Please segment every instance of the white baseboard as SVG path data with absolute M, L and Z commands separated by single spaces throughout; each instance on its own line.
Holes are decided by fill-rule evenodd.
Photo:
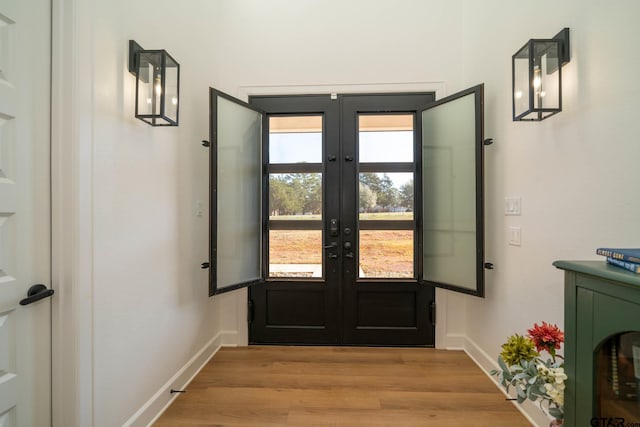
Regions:
M 130 418 L 123 425 L 123 427 L 134 427 L 151 426 L 170 405 L 177 397 L 179 393 L 170 394 L 170 389 L 183 390 L 222 346 L 235 346 L 237 339 L 237 332 L 233 331 L 227 332 L 222 330 L 214 337 L 199 351 L 180 369 Z
M 507 395 L 502 386 L 497 382 L 496 378 L 489 374 L 491 370 L 499 368 L 497 361 L 497 357 L 491 357 L 471 339 L 468 336 L 460 334 L 451 334 L 446 337 L 447 349 L 452 350 L 463 350 L 483 371 L 496 385 L 497 388 L 507 397 L 513 397 Z M 514 400 L 513 404 L 525 417 L 535 427 L 548 426 L 551 420 L 542 411 L 535 402 L 527 401 L 522 404 L 518 404 Z

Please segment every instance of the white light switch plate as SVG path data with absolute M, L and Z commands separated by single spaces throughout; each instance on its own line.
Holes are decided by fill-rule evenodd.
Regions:
M 521 197 L 505 197 L 505 204 L 504 215 L 521 215 Z
M 519 227 L 515 227 L 511 226 L 510 228 L 509 226 L 509 245 L 517 246 L 521 246 L 521 228 Z

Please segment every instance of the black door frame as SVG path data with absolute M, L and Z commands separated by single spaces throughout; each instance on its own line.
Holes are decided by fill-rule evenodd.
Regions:
M 417 113 L 420 108 L 435 101 L 435 95 L 432 91 L 425 93 L 344 94 L 341 111 L 343 139 L 357 138 L 358 130 L 358 118 L 359 114 L 414 113 L 414 163 L 414 217 L 414 279 L 360 279 L 355 268 L 346 269 L 343 285 L 345 289 L 344 296 L 346 300 L 342 305 L 344 322 L 343 329 L 345 342 L 358 345 L 412 345 L 435 346 L 435 320 L 434 316 L 435 288 L 428 284 L 421 283 L 422 271 L 422 256 L 421 221 L 422 197 L 419 186 L 422 181 L 421 160 L 422 125 Z M 415 326 L 380 326 L 362 325 L 359 314 L 356 309 L 360 297 L 367 295 L 373 300 L 383 301 L 382 295 L 392 295 L 391 291 L 397 296 L 403 295 L 405 302 L 395 309 L 400 310 L 410 302 L 414 305 Z M 344 157 L 353 156 L 354 162 L 345 162 L 342 174 L 356 178 L 345 183 L 347 191 L 343 192 L 343 212 L 353 214 L 352 218 L 344 218 L 346 224 L 358 233 L 363 224 L 358 220 L 357 191 L 358 173 L 370 171 L 371 164 L 359 165 L 357 152 L 345 152 Z M 358 141 L 352 141 L 341 145 L 358 151 Z M 384 225 L 393 226 L 392 221 L 377 221 L 381 230 Z M 386 163 L 391 168 L 395 167 L 393 163 Z M 393 290 L 389 289 L 389 284 L 393 285 Z
M 419 186 L 421 181 L 420 154 L 421 123 L 416 113 L 422 106 L 435 100 L 434 93 L 397 94 L 354 94 L 331 97 L 327 95 L 258 96 L 250 98 L 250 104 L 261 109 L 269 115 L 296 115 L 325 114 L 323 133 L 326 142 L 357 135 L 357 117 L 359 113 L 390 113 L 409 112 L 414 114 L 414 133 L 416 140 L 414 146 L 414 184 L 416 188 L 414 202 L 415 227 L 414 232 L 414 280 L 397 279 L 359 280 L 356 269 L 357 260 L 344 258 L 340 247 L 338 259 L 324 259 L 325 272 L 323 280 L 269 280 L 258 288 L 252 287 L 249 292 L 250 312 L 250 343 L 342 344 L 351 345 L 414 345 L 433 346 L 435 342 L 435 319 L 430 311 L 435 300 L 435 289 L 429 285 L 419 284 L 422 264 L 420 230 L 420 214 L 421 204 Z M 327 144 L 323 144 L 323 221 L 323 244 L 328 245 L 329 218 L 339 218 L 340 229 L 350 228 L 355 236 L 358 232 L 356 189 L 358 180 L 357 141 L 351 141 L 347 148 L 341 143 L 339 153 L 325 151 Z M 415 315 L 416 327 L 359 326 L 355 306 L 358 292 L 367 292 L 373 299 L 394 291 L 414 292 Z M 269 303 L 267 293 L 283 293 L 271 299 L 277 299 L 288 293 L 307 293 L 307 299 L 312 293 L 324 292 L 325 325 L 302 325 L 268 324 L 266 308 Z M 263 266 L 268 264 L 268 227 L 264 227 L 263 240 Z M 336 188 L 341 181 L 347 188 L 342 192 L 329 192 L 326 188 Z M 264 141 L 268 140 L 268 122 L 266 117 L 263 132 Z M 268 147 L 265 143 L 263 157 L 268 166 Z M 352 264 L 347 273 L 343 275 L 345 261 Z M 295 298 L 288 300 L 283 296 L 282 304 L 295 303 Z M 261 331 L 259 340 L 253 339 L 257 328 Z M 352 287 L 346 293 L 337 285 Z M 341 216 L 344 212 L 351 212 L 351 218 Z M 412 103 L 407 103 L 408 98 L 416 98 Z M 387 287 L 391 282 L 394 286 L 392 291 Z M 342 121 L 341 127 L 335 124 Z
M 302 281 L 293 279 L 276 280 L 268 279 L 258 288 L 249 288 L 250 323 L 249 328 L 250 343 L 253 331 L 259 328 L 262 332 L 261 343 L 339 344 L 341 340 L 340 332 L 342 323 L 341 313 L 337 309 L 341 303 L 339 287 L 342 264 L 342 256 L 328 261 L 326 250 L 323 256 L 324 275 L 322 279 L 314 279 Z M 333 153 L 327 153 L 325 141 L 339 141 L 339 102 L 326 95 L 294 95 L 292 96 L 272 96 L 250 97 L 250 104 L 257 108 L 267 107 L 263 128 L 263 141 L 268 141 L 268 116 L 289 115 L 323 115 L 323 162 L 322 171 L 324 180 L 323 191 L 323 221 L 327 218 L 337 218 L 340 210 L 339 194 L 327 192 L 326 188 L 337 186 L 341 178 L 340 164 L 337 160 L 330 161 L 327 157 L 337 155 Z M 295 304 L 304 298 L 307 304 L 324 313 L 325 323 L 305 324 L 290 324 L 288 318 L 266 318 L 270 315 L 266 311 L 268 304 L 277 304 L 282 305 Z M 268 239 L 269 227 L 265 224 L 263 231 L 262 259 L 265 271 L 268 265 Z M 268 143 L 263 144 L 263 157 L 265 165 L 265 175 L 280 172 L 278 165 L 269 170 Z M 328 221 L 324 221 L 321 227 L 324 236 L 328 235 Z M 286 339 L 281 338 L 286 334 Z

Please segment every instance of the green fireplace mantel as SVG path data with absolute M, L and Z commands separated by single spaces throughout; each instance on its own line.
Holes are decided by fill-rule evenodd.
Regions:
M 565 427 L 590 426 L 590 421 L 595 412 L 594 402 L 595 388 L 595 353 L 606 339 L 616 334 L 632 331 L 640 331 L 640 275 L 608 264 L 603 261 L 557 261 L 552 264 L 565 271 L 565 370 L 568 376 L 565 392 Z

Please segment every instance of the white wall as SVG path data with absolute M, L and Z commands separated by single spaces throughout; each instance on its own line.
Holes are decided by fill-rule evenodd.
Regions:
M 594 1 L 537 2 L 533 4 L 496 0 L 418 1 L 273 0 L 266 2 L 235 0 L 173 2 L 166 0 L 115 1 L 75 0 L 91 9 L 93 54 L 78 59 L 90 62 L 94 92 L 92 117 L 92 179 L 93 263 L 93 384 L 94 426 L 118 425 L 129 420 L 202 348 L 221 332 L 229 331 L 229 342 L 246 343 L 245 290 L 208 299 L 206 273 L 198 267 L 207 257 L 207 219 L 194 217 L 196 200 L 207 201 L 207 152 L 198 141 L 208 137 L 208 86 L 213 86 L 234 95 L 251 93 L 252 87 L 295 86 L 338 88 L 347 85 L 403 83 L 407 88 L 432 83 L 443 84 L 448 94 L 485 81 L 485 134 L 497 142 L 487 149 L 487 257 L 497 268 L 487 274 L 486 300 L 446 293 L 448 305 L 447 331 L 443 333 L 464 338 L 488 357 L 495 358 L 506 335 L 523 331 L 535 321 L 563 322 L 562 273 L 551 266 L 553 259 L 593 258 L 596 246 L 638 245 L 638 230 L 633 221 L 640 216 L 640 202 L 633 187 L 640 176 L 636 164 L 640 154 L 638 108 L 640 65 L 634 42 L 640 39 L 640 30 L 632 20 L 640 13 L 640 4 L 633 0 L 605 3 Z M 531 37 L 551 37 L 564 26 L 571 27 L 572 61 L 564 69 L 564 112 L 541 123 L 511 122 L 510 56 Z M 181 120 L 179 128 L 153 128 L 133 118 L 134 79 L 126 70 L 127 42 L 131 37 L 146 48 L 165 48 L 181 63 Z M 506 217 L 502 214 L 504 196 L 522 196 L 522 217 Z M 522 226 L 522 247 L 507 246 L 506 228 L 511 225 Z
M 208 297 L 207 271 L 200 268 L 201 263 L 208 260 L 208 150 L 201 146 L 201 140 L 208 139 L 208 87 L 216 79 L 215 62 L 208 42 L 216 39 L 214 2 L 194 1 L 180 10 L 175 2 L 141 1 L 96 2 L 93 11 L 95 19 L 93 57 L 82 59 L 93 64 L 93 202 L 93 382 L 94 426 L 114 426 L 129 422 L 139 425 L 148 420 L 147 413 L 134 415 L 141 407 L 169 399 L 168 381 L 196 355 L 222 333 L 224 337 L 215 343 L 235 343 L 238 327 L 236 323 L 236 296 Z M 127 71 L 128 39 L 134 39 L 146 49 L 167 49 L 181 65 L 180 127 L 154 128 L 134 118 L 135 77 Z M 198 201 L 206 211 L 200 218 L 195 215 Z M 176 383 L 170 385 L 179 389 L 183 384 Z
M 634 41 L 640 39 L 640 29 L 633 21 L 640 13 L 640 3 L 632 0 L 605 4 L 597 1 L 579 2 L 509 2 L 500 0 L 477 2 L 466 0 L 464 6 L 463 86 L 479 81 L 485 81 L 485 134 L 497 141 L 486 150 L 487 226 L 487 259 L 495 263 L 495 270 L 487 274 L 487 298 L 482 300 L 466 297 L 457 297 L 467 316 L 465 334 L 479 359 L 487 355 L 494 359 L 507 335 L 524 332 L 536 322 L 545 321 L 564 325 L 563 272 L 550 265 L 557 259 L 602 259 L 594 251 L 599 246 L 635 247 L 639 244 L 640 230 L 635 223 L 640 216 L 640 199 L 636 196 L 640 175 L 637 160 L 640 156 L 638 109 L 636 101 L 640 95 L 640 56 L 632 54 Z M 563 112 L 540 123 L 511 122 L 510 56 L 530 38 L 550 38 L 564 27 L 570 27 L 572 59 L 563 69 Z M 522 197 L 522 216 L 510 216 L 503 214 L 506 196 Z M 521 226 L 522 247 L 508 246 L 508 226 Z
M 546 321 L 563 325 L 563 273 L 550 265 L 557 259 L 602 259 L 594 253 L 599 246 L 638 246 L 640 230 L 635 223 L 640 216 L 640 201 L 635 188 L 640 181 L 640 168 L 636 165 L 640 155 L 638 109 L 636 101 L 640 95 L 640 55 L 632 54 L 634 42 L 640 39 L 640 28 L 634 24 L 634 17 L 640 15 L 640 3 L 632 0 L 605 4 L 597 1 L 581 2 L 562 2 L 544 1 L 535 3 L 495 1 L 476 2 L 469 0 L 464 5 L 464 71 L 463 86 L 480 80 L 486 83 L 485 114 L 486 135 L 495 138 L 496 143 L 487 149 L 487 258 L 495 263 L 496 269 L 488 275 L 486 301 L 465 297 L 468 319 L 465 333 L 481 348 L 494 355 L 506 337 L 516 332 L 522 333 L 535 322 Z M 510 56 L 530 38 L 552 37 L 564 27 L 570 27 L 572 59 L 563 69 L 563 112 L 540 123 L 511 122 Z M 507 195 L 522 197 L 522 216 L 504 217 L 504 199 Z M 522 247 L 508 246 L 508 226 L 520 226 L 522 230 Z M 490 24 L 480 17 L 492 10 Z

